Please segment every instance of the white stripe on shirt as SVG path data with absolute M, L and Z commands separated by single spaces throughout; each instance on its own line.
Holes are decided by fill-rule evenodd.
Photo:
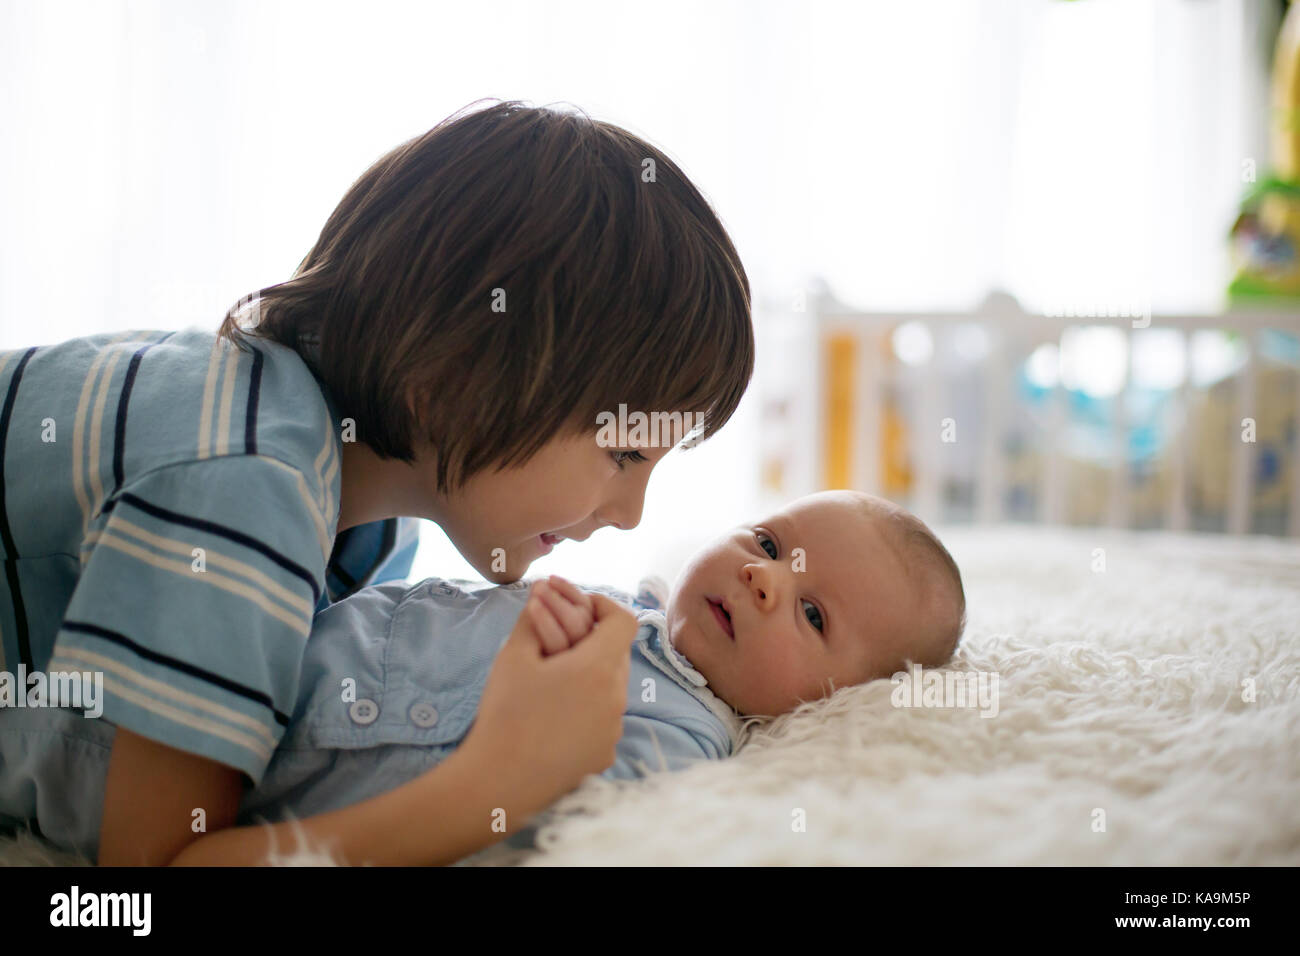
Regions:
M 200 696 L 181 690 L 170 684 L 144 675 L 115 659 L 85 648 L 60 646 L 48 667 L 49 671 L 62 670 L 83 670 L 88 666 L 97 670 L 110 671 L 139 686 L 143 691 L 150 692 L 159 697 L 165 697 L 194 708 L 206 711 L 229 722 L 249 728 L 270 747 L 274 748 L 276 741 L 265 724 L 246 714 Z M 76 663 L 64 662 L 60 656 L 80 660 Z
M 160 716 L 207 734 L 229 741 L 254 753 L 260 761 L 269 761 L 272 748 L 250 736 L 224 725 L 175 708 L 137 692 L 106 675 L 104 679 L 104 687 L 119 697 Z
M 217 431 L 216 455 L 224 455 L 228 454 L 230 424 L 234 387 L 237 376 L 238 349 L 231 347 L 228 352 L 223 373 L 223 389 Z
M 161 570 L 166 570 L 193 580 L 197 579 L 247 599 L 272 616 L 283 622 L 305 637 L 310 633 L 310 615 L 296 614 L 273 602 L 266 596 L 249 585 L 213 571 L 195 572 L 190 562 L 170 560 L 142 548 L 105 530 L 99 537 L 99 546 L 107 545 Z
M 311 616 L 313 609 L 312 603 L 301 595 L 294 593 L 251 565 L 224 555 L 207 545 L 203 545 L 205 567 L 208 563 L 240 575 L 260 586 L 265 591 L 299 613 Z M 156 548 L 184 555 L 188 559 L 193 558 L 194 543 L 164 537 L 149 531 L 119 516 L 114 517 L 108 530 L 125 532 Z M 96 539 L 102 535 L 95 533 Z
M 197 458 L 201 460 L 209 457 L 210 434 L 216 378 L 219 367 L 221 338 L 217 337 L 214 341 L 210 356 L 207 375 L 205 380 L 197 448 Z

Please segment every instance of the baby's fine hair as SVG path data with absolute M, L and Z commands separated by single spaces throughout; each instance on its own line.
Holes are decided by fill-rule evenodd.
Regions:
M 349 188 L 292 278 L 245 297 L 226 314 L 220 333 L 243 348 L 256 336 L 293 348 L 302 356 L 334 402 L 340 416 L 354 419 L 356 438 L 385 458 L 413 461 L 417 443 L 430 442 L 436 455 L 438 490 L 446 492 L 487 467 L 522 463 L 558 434 L 596 433 L 599 412 L 693 412 L 705 419 L 691 443 L 705 440 L 729 421 L 747 387 L 755 365 L 750 285 L 739 256 L 711 205 L 667 155 L 635 135 L 581 112 L 529 107 L 516 101 L 477 101 L 384 155 Z
M 930 528 L 919 517 L 890 501 L 874 496 L 867 496 L 866 508 L 869 514 L 882 515 L 887 519 L 905 562 L 930 581 L 941 581 L 939 588 L 927 588 L 927 596 L 931 602 L 937 631 L 930 636 L 923 653 L 916 655 L 913 659 L 924 666 L 937 667 L 947 663 L 956 651 L 966 626 L 966 602 L 960 569 L 950 553 Z

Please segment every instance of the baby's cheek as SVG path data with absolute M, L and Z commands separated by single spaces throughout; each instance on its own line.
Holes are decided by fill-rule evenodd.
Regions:
M 810 682 L 806 664 L 792 648 L 789 641 L 771 641 L 764 647 L 759 661 L 761 671 L 757 681 L 768 698 L 784 700 L 805 695 L 806 688 Z

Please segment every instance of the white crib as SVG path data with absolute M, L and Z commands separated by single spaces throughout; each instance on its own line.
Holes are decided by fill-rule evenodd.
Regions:
M 1014 521 L 1300 536 L 1300 363 L 1265 356 L 1264 341 L 1300 342 L 1300 310 L 1240 310 L 1220 315 L 1141 314 L 1137 309 L 1117 313 L 1045 315 L 1026 313 L 1009 296 L 995 294 L 972 313 L 867 313 L 848 310 L 823 293 L 755 309 L 760 346 L 755 382 L 762 396 L 762 496 L 775 502 L 830 486 L 858 488 L 899 501 L 931 524 Z M 1099 454 L 1080 460 L 1067 439 L 1087 431 L 1072 425 L 1070 402 L 1081 397 L 1061 383 L 1061 368 L 1032 408 L 1019 387 L 1026 363 L 1046 343 L 1064 357 L 1066 340 L 1079 329 L 1119 329 L 1124 346 L 1115 374 L 1121 377 Z M 1163 434 L 1161 452 L 1136 468 L 1131 445 L 1136 425 L 1131 419 L 1134 345 L 1151 330 L 1174 330 L 1180 341 L 1186 374 L 1156 402 L 1158 422 L 1143 422 L 1144 434 Z M 1245 352 L 1233 374 L 1205 389 L 1193 384 L 1191 341 L 1200 329 L 1238 331 Z M 896 332 L 903 326 L 934 344 L 930 359 L 909 365 L 896 358 Z M 1267 388 L 1261 388 L 1261 369 L 1267 364 Z

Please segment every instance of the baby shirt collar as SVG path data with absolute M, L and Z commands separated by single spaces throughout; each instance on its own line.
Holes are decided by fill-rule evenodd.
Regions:
M 730 749 L 734 752 L 740 737 L 742 723 L 736 711 L 712 692 L 707 685 L 707 679 L 695 669 L 672 643 L 665 616 L 662 611 L 655 609 L 643 609 L 637 612 L 638 627 L 649 627 L 642 645 L 645 656 L 682 686 L 714 714 L 724 726 L 729 738 Z

